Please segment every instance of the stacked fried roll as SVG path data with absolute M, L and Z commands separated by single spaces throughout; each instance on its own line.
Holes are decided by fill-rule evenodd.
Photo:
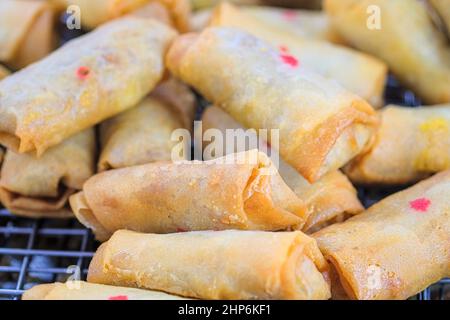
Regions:
M 161 162 L 103 172 L 89 179 L 83 186 L 83 191 L 70 198 L 71 207 L 79 220 L 93 230 L 99 240 L 106 240 L 115 230 L 126 229 L 143 232 L 164 233 L 197 230 L 247 229 L 254 230 L 284 230 L 292 226 L 302 226 L 307 220 L 304 203 L 289 188 L 283 181 L 265 154 L 253 150 L 245 153 L 233 154 L 220 159 L 203 162 L 194 161 L 181 163 Z
M 406 299 L 441 279 L 450 275 L 450 171 L 446 171 L 403 191 L 389 197 L 376 204 L 364 213 L 350 219 L 343 223 L 330 226 L 313 235 L 326 259 L 333 265 L 332 280 L 333 295 L 337 298 L 368 299 Z
M 38 285 L 24 292 L 21 300 L 183 300 L 184 298 L 156 291 L 145 290 L 96 284 L 89 283 L 81 281 L 76 282 L 62 283 L 58 283 Z
M 382 123 L 374 143 L 369 151 L 359 156 L 346 167 L 346 172 L 352 181 L 362 184 L 397 185 L 415 182 L 434 173 L 450 169 L 450 105 L 442 105 L 417 108 L 407 108 L 395 106 L 389 106 L 380 111 Z
M 98 171 L 133 166 L 158 161 L 168 161 L 172 159 L 172 152 L 177 142 L 172 140 L 172 133 L 179 128 L 191 128 L 195 110 L 195 100 L 190 90 L 183 84 L 172 78 L 161 85 L 148 97 L 143 100 L 135 107 L 103 122 L 100 128 L 102 150 L 98 165 Z
M 51 5 L 44 1 L 26 0 L 2 0 L 0 3 L 0 61 L 15 69 L 19 69 L 39 60 L 49 54 L 54 48 L 56 44 L 56 38 L 54 28 L 54 22 L 55 18 L 54 11 Z
M 284 32 L 284 29 L 265 19 L 258 18 L 226 3 L 222 3 L 215 11 L 211 19 L 210 25 L 235 27 L 246 31 L 272 44 L 285 54 L 294 56 L 303 67 L 318 73 L 324 77 L 338 81 L 343 87 L 365 99 L 374 106 L 379 107 L 383 104 L 383 95 L 387 72 L 387 66 L 381 61 L 371 56 L 351 49 L 297 34 Z M 294 30 L 304 30 L 297 26 Z
M 294 56 L 282 52 L 253 36 L 237 29 L 225 27 L 212 27 L 206 29 L 200 34 L 189 34 L 178 37 L 171 47 L 166 59 L 168 67 L 175 75 L 201 92 L 208 100 L 221 107 L 246 127 L 258 129 L 279 129 L 281 156 L 310 182 L 316 181 L 328 172 L 338 169 L 365 149 L 370 141 L 378 123 L 378 119 L 372 107 L 362 99 L 347 91 L 337 84 L 305 69 Z
M 345 175 L 338 171 L 330 172 L 312 185 L 290 166 L 280 159 L 279 164 L 279 171 L 282 178 L 298 197 L 304 201 L 307 208 L 307 222 L 301 227 L 304 232 L 316 231 L 328 224 L 345 219 L 346 217 L 360 213 L 363 208 L 357 197 L 356 191 Z M 204 133 L 211 129 L 215 129 L 219 130 L 226 136 L 226 129 L 244 129 L 240 124 L 220 108 L 213 106 L 207 108 L 202 117 L 202 124 Z M 250 130 L 246 132 L 240 131 L 244 134 L 251 134 Z M 208 157 L 210 153 L 205 153 L 204 156 Z M 264 143 L 261 140 L 257 143 Z M 235 150 L 235 152 L 240 151 L 244 150 Z M 226 150 L 225 146 L 222 150 Z
M 168 293 L 203 299 L 327 299 L 331 296 L 328 281 L 328 265 L 317 247 L 315 240 L 299 232 L 286 232 L 282 233 L 228 230 L 218 231 L 191 232 L 161 235 L 151 234 L 142 234 L 129 231 L 117 231 L 110 240 L 99 247 L 89 267 L 88 281 L 94 283 L 136 287 L 164 291 Z
M 450 102 L 450 44 L 444 35 L 435 28 L 424 3 L 420 1 L 400 0 L 325 0 L 325 7 L 330 17 L 334 26 L 349 43 L 358 48 L 374 55 L 384 60 L 399 79 L 423 98 L 427 104 L 436 104 Z
M 20 152 L 34 152 L 38 155 L 43 154 L 48 148 L 57 144 L 76 133 L 94 125 L 109 117 L 134 106 L 155 87 L 162 77 L 164 69 L 163 56 L 168 46 L 177 33 L 157 20 L 126 17 L 107 24 L 88 34 L 70 42 L 39 62 L 8 77 L 0 82 L 0 143 Z
M 107 0 L 98 0 L 94 1 L 86 0 L 54 0 L 63 7 L 67 7 L 74 5 L 78 7 L 82 15 L 81 21 L 84 28 L 89 29 L 95 28 L 111 20 L 122 16 L 126 14 L 135 12 L 144 9 L 145 11 L 145 6 L 155 4 L 164 6 L 170 15 L 170 18 L 174 25 L 181 31 L 186 31 L 188 27 L 188 19 L 190 11 L 190 5 L 189 0 L 117 0 L 113 1 Z
M 81 189 L 85 181 L 95 173 L 95 139 L 94 130 L 90 128 L 80 133 L 51 148 L 39 158 L 30 153 L 19 154 L 11 150 L 7 150 L 0 170 L 0 202 L 13 213 L 35 218 L 44 217 L 64 218 L 74 215 L 67 205 L 67 201 L 70 195 Z

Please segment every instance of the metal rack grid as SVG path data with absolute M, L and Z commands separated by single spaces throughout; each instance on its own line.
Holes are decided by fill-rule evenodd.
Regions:
M 6 210 L 0 208 L 0 300 L 19 300 L 25 290 L 37 284 L 59 281 L 64 282 L 70 277 L 77 276 L 77 279 L 85 280 L 87 273 L 87 267 L 98 245 L 94 240 L 91 232 L 80 224 L 74 219 L 65 220 L 47 219 L 36 220 L 18 217 L 13 215 Z M 390 77 L 387 83 L 386 92 L 386 102 L 413 107 L 420 105 L 420 102 L 412 92 L 401 88 L 393 77 Z M 441 299 L 450 300 L 450 279 L 445 279 L 428 288 L 412 299 L 424 300 Z M 399 190 L 394 188 L 379 190 L 359 188 L 359 195 L 365 206 L 369 206 L 390 194 Z M 61 33 L 61 38 L 65 41 L 81 34 Z M 200 98 L 199 105 L 198 118 L 208 103 Z

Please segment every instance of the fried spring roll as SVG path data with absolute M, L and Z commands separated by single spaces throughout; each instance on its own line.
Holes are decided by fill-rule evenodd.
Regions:
M 24 0 L 20 1 L 12 0 L 2 0 L 0 3 L 0 60 L 14 69 L 19 69 L 39 60 L 46 56 L 55 48 L 56 42 L 56 37 L 54 29 L 54 11 L 51 6 L 44 1 Z
M 229 231 L 215 231 L 179 233 L 166 235 L 143 234 L 127 231 L 117 231 L 108 242 L 99 247 L 89 267 L 88 282 L 109 284 L 158 290 L 189 297 L 204 299 L 327 299 L 331 296 L 327 280 L 328 266 L 314 240 L 300 232 L 268 232 L 227 230 Z
M 72 41 L 37 63 L 11 75 L 0 82 L 0 143 L 20 152 L 35 152 L 39 156 L 48 148 L 57 144 L 76 133 L 94 125 L 105 119 L 134 106 L 146 95 L 150 92 L 161 79 L 164 71 L 163 56 L 169 44 L 175 36 L 175 32 L 165 25 L 154 20 L 129 17 L 113 21 L 86 35 Z
M 170 82 L 160 86 L 154 94 L 140 102 L 137 106 L 102 123 L 100 127 L 102 150 L 98 164 L 98 170 L 101 171 L 143 164 L 158 161 L 171 160 L 172 150 L 178 142 L 171 139 L 173 131 L 179 128 L 190 128 L 194 115 L 195 100 L 193 95 L 187 87 L 180 83 L 171 80 Z M 174 106 L 162 97 L 167 96 L 177 100 Z
M 165 6 L 169 12 L 175 26 L 181 31 L 187 31 L 189 27 L 190 4 L 189 0 L 94 0 L 58 0 L 60 4 L 66 7 L 71 5 L 75 5 L 79 7 L 82 14 L 81 22 L 84 28 L 89 29 L 93 29 L 111 20 L 140 9 L 149 3 L 156 2 Z
M 166 59 L 168 65 L 173 74 L 194 87 L 210 101 L 221 107 L 247 128 L 279 130 L 281 157 L 311 182 L 316 181 L 328 172 L 338 169 L 366 148 L 378 123 L 376 114 L 372 107 L 362 99 L 347 91 L 337 84 L 307 70 L 300 65 L 295 57 L 277 50 L 259 39 L 241 30 L 227 27 L 213 27 L 205 29 L 201 34 L 188 34 L 178 37 L 170 49 Z
M 450 1 L 448 0 L 430 0 L 430 1 L 432 5 L 436 10 L 442 19 L 446 26 L 447 30 L 450 35 Z
M 163 292 L 112 286 L 88 283 L 83 281 L 69 283 L 60 283 L 44 284 L 35 286 L 25 291 L 22 297 L 22 300 L 184 300 L 185 298 L 167 294 Z
M 352 45 L 384 60 L 399 79 L 418 94 L 429 104 L 450 103 L 450 47 L 445 37 L 436 30 L 427 12 L 427 8 L 419 1 L 401 0 L 394 1 L 389 0 L 326 0 L 326 9 L 335 27 Z M 377 10 L 372 16 L 367 13 L 370 8 L 380 8 L 380 16 L 376 15 Z M 369 28 L 367 24 L 373 22 L 373 26 Z M 377 17 L 381 18 L 377 26 Z
M 399 185 L 414 182 L 440 171 L 450 169 L 450 104 L 432 107 L 408 108 L 393 106 L 389 106 L 381 111 L 382 124 L 372 147 L 368 152 L 359 156 L 346 167 L 346 172 L 352 181 L 362 184 L 393 184 Z
M 278 32 L 291 34 L 300 37 L 309 39 L 327 41 L 338 44 L 342 44 L 346 42 L 332 27 L 328 17 L 323 11 L 317 11 L 281 8 L 277 7 L 259 6 L 249 6 L 241 8 L 245 13 L 263 22 L 273 28 Z
M 176 163 L 160 162 L 104 172 L 93 177 L 84 184 L 83 191 L 71 197 L 70 202 L 73 211 L 81 223 L 93 230 L 99 240 L 107 240 L 115 230 L 126 229 L 143 232 L 166 233 L 184 231 L 238 229 L 263 230 L 281 230 L 293 226 L 302 226 L 307 219 L 304 204 L 286 185 L 276 171 L 268 174 L 273 165 L 265 154 L 253 150 L 246 153 L 232 154 L 218 161 Z
M 387 66 L 381 61 L 375 58 L 348 48 L 321 41 L 311 40 L 299 35 L 293 35 L 280 30 L 264 20 L 258 20 L 227 3 L 222 3 L 215 11 L 209 23 L 214 26 L 224 26 L 235 27 L 246 31 L 270 43 L 286 54 L 293 55 L 301 65 L 325 77 L 335 80 L 344 87 L 369 102 L 374 106 L 379 107 L 383 105 L 383 95 L 387 74 Z
M 450 197 L 450 171 L 446 171 L 381 201 L 362 214 L 352 218 L 341 224 L 336 224 L 326 228 L 313 235 L 316 239 L 322 252 L 333 266 L 335 275 L 332 279 L 333 297 L 342 298 L 338 293 L 344 291 L 347 298 L 358 299 L 405 299 L 419 292 L 444 277 L 450 276 Z
M 356 191 L 346 176 L 339 171 L 330 172 L 312 185 L 290 166 L 280 159 L 279 168 L 279 173 L 288 186 L 292 189 L 297 196 L 304 201 L 307 208 L 307 221 L 301 230 L 308 233 L 316 231 L 331 223 L 342 220 L 348 216 L 357 214 L 363 211 L 363 207 L 358 199 Z M 236 121 L 219 107 L 211 106 L 203 113 L 202 117 L 203 133 L 210 129 L 217 129 L 224 133 L 229 129 L 246 129 Z
M 94 174 L 95 162 L 95 135 L 93 129 L 88 129 L 66 140 L 61 144 L 50 149 L 39 159 L 30 154 L 18 154 L 10 150 L 7 151 L 1 168 L 0 179 L 0 202 L 13 213 L 31 217 L 64 217 L 73 216 L 71 210 L 66 206 L 69 196 L 77 190 L 82 189 L 83 183 Z
M 10 74 L 9 70 L 4 67 L 1 64 L 0 67 L 0 80 L 6 77 Z

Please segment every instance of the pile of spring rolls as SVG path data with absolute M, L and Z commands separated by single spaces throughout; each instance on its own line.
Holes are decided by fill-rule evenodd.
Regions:
M 38 285 L 24 292 L 23 299 L 165 300 L 178 299 L 407 299 L 450 274 L 450 6 L 447 0 L 369 0 L 281 1 L 291 8 L 273 7 L 275 1 L 127 0 L 1 0 L 0 5 L 0 203 L 13 214 L 33 218 L 75 218 L 93 232 L 100 245 L 91 262 L 86 280 Z M 424 103 L 415 108 L 386 104 L 384 91 L 389 72 Z M 402 190 L 364 209 L 353 184 L 367 188 L 392 187 Z M 58 47 L 58 29 L 71 29 L 77 21 L 84 34 Z M 314 11 L 297 8 L 296 3 L 323 10 Z M 207 108 L 199 108 L 199 97 L 207 102 Z

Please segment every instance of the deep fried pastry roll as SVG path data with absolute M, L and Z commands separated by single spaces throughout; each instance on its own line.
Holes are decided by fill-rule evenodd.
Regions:
M 361 184 L 392 184 L 396 185 L 405 184 L 417 181 L 439 171 L 450 169 L 450 105 L 414 108 L 407 108 L 396 106 L 389 106 L 380 111 L 382 122 L 374 143 L 370 150 L 354 159 L 345 169 L 352 181 Z
M 0 82 L 0 143 L 19 152 L 35 152 L 39 156 L 48 148 L 81 131 L 134 106 L 155 87 L 162 78 L 164 70 L 163 55 L 176 34 L 172 29 L 163 24 L 151 19 L 128 17 L 113 21 L 84 36 L 71 41 L 41 61 L 9 76 Z
M 434 26 L 425 6 L 421 1 L 399 0 L 325 0 L 325 6 L 334 26 L 347 40 L 353 46 L 380 58 L 386 62 L 398 79 L 418 94 L 428 104 L 450 103 L 450 46 L 446 38 Z
M 172 150 L 178 142 L 172 139 L 172 133 L 178 128 L 188 128 L 192 126 L 195 110 L 195 99 L 188 87 L 173 79 L 158 87 L 154 93 L 140 102 L 137 106 L 103 122 L 100 127 L 102 149 L 97 169 L 101 171 L 149 163 L 159 161 L 168 161 L 172 159 Z
M 228 231 L 211 231 L 178 233 L 165 235 L 145 234 L 122 230 L 115 233 L 108 242 L 99 247 L 89 267 L 88 282 L 134 287 L 163 291 L 173 294 L 202 299 L 327 299 L 331 296 L 327 280 L 328 266 L 317 246 L 315 240 L 298 231 L 294 232 Z
M 53 8 L 45 1 L 23 0 L 19 1 L 15 0 L 2 0 L 0 3 L 0 61 L 15 69 L 20 69 L 47 56 L 56 47 L 56 33 L 54 29 L 54 24 L 55 16 Z
M 337 298 L 368 299 L 406 299 L 421 291 L 442 278 L 450 276 L 450 171 L 446 171 L 401 192 L 395 194 L 374 205 L 365 212 L 342 223 L 330 226 L 312 235 L 318 242 L 319 248 L 333 267 L 332 278 L 333 296 Z
M 234 28 L 224 27 L 209 27 L 200 34 L 188 34 L 178 37 L 170 49 L 166 59 L 169 68 L 175 75 L 194 87 L 210 101 L 222 108 L 247 128 L 274 130 L 279 130 L 280 156 L 311 182 L 316 181 L 328 172 L 338 169 L 366 148 L 378 124 L 376 113 L 368 103 L 335 83 L 307 70 L 295 57 L 283 52 L 279 52 L 273 47 L 246 32 Z
M 25 291 L 22 297 L 22 300 L 183 300 L 184 298 L 157 291 L 144 290 L 132 288 L 120 287 L 105 285 L 95 284 L 82 281 L 76 281 L 78 282 L 44 284 L 35 286 Z
M 303 225 L 307 218 L 304 204 L 283 181 L 271 162 L 265 154 L 254 151 L 229 155 L 223 158 L 204 162 L 193 161 L 177 162 L 157 162 L 145 165 L 107 171 L 93 177 L 84 184 L 83 191 L 70 198 L 70 204 L 77 218 L 85 225 L 93 230 L 99 240 L 106 240 L 115 230 L 126 229 L 143 232 L 166 233 L 182 231 L 238 229 L 261 230 L 284 230 L 290 227 Z
M 13 213 L 31 217 L 50 217 L 61 218 L 73 216 L 67 201 L 70 195 L 82 188 L 84 182 L 95 173 L 95 135 L 93 129 L 88 129 L 66 140 L 57 146 L 50 148 L 42 157 L 38 158 L 31 154 L 18 154 L 11 150 L 7 150 L 0 172 L 0 202 Z

